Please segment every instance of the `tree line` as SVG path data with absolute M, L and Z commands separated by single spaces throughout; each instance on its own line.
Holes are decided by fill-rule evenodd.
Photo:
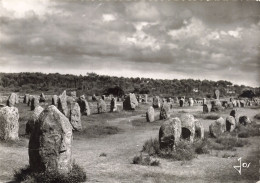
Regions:
M 168 80 L 170 79 L 162 79 L 140 78 L 139 77 L 133 78 L 117 77 L 113 76 L 99 75 L 95 73 L 88 73 L 85 75 L 79 75 L 52 73 L 48 74 L 40 73 L 33 73 L 26 72 L 22 73 L 0 73 L 0 90 L 8 92 L 13 91 L 13 92 L 30 93 L 38 93 L 43 92 L 47 94 L 57 94 L 63 90 L 76 90 L 78 93 L 88 95 L 106 95 L 111 94 L 119 96 L 132 92 L 139 94 L 160 95 L 158 96 L 165 97 L 182 96 L 198 98 L 199 97 L 212 97 L 214 90 L 219 89 L 221 96 L 236 96 L 241 94 L 245 90 L 251 90 L 259 95 L 259 88 L 254 88 L 242 85 L 233 85 L 231 82 L 222 80 L 218 81 L 203 80 L 185 79 L 178 80 L 176 79 Z

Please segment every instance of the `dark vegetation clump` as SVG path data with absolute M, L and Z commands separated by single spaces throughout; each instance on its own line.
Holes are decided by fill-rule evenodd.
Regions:
M 160 161 L 158 160 L 152 160 L 150 156 L 149 155 L 145 156 L 141 153 L 141 154 L 134 157 L 133 160 L 133 164 L 137 164 L 147 166 L 160 166 Z
M 26 167 L 21 169 L 20 170 L 15 172 L 14 177 L 15 181 L 18 182 L 30 182 L 49 183 L 76 183 L 85 182 L 87 179 L 85 171 L 78 165 L 74 163 L 71 171 L 67 174 L 62 174 L 55 171 L 49 172 L 35 172 L 31 170 L 29 166 Z
M 197 156 L 197 154 L 205 154 L 209 153 L 209 151 L 207 145 L 206 140 L 201 140 L 195 141 L 193 144 L 188 141 L 183 140 L 177 143 L 173 149 L 166 148 L 164 149 L 160 149 L 160 147 L 159 142 L 157 138 L 154 139 L 150 139 L 145 142 L 143 146 L 142 152 L 144 152 L 152 156 L 178 161 L 182 161 L 191 160 Z

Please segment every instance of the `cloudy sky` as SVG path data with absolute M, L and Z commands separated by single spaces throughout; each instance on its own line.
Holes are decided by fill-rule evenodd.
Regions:
M 95 72 L 99 74 L 130 77 L 143 77 L 169 79 L 180 79 L 184 78 L 218 80 L 228 80 L 236 84 L 243 84 L 251 86 L 260 86 L 260 2 L 167 2 L 147 2 L 142 1 L 128 2 L 83 1 L 77 0 L 72 1 L 26 0 L 0 0 L 0 72 L 33 72 L 82 74 L 84 75 L 88 72 Z

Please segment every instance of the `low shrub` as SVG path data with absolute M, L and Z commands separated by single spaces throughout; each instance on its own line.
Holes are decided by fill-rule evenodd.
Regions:
M 26 167 L 21 169 L 21 170 L 15 172 L 14 177 L 15 181 L 18 182 L 32 182 L 51 183 L 76 183 L 85 182 L 87 179 L 85 171 L 78 165 L 74 163 L 71 171 L 67 174 L 61 174 L 55 171 L 49 172 L 35 172 L 31 170 L 29 166 Z
M 214 149 L 219 150 L 234 150 L 234 147 L 243 147 L 243 146 L 248 144 L 249 143 L 248 140 L 242 139 L 229 135 L 224 135 L 220 137 L 219 137 L 214 141 L 218 144 L 220 144 L 220 146 L 210 146 Z
M 208 138 L 207 140 L 206 138 L 202 140 L 198 140 L 193 143 L 193 147 L 194 147 L 196 153 L 199 154 L 209 154 L 210 150 L 209 152 L 208 142 Z
M 255 115 L 254 118 L 260 120 L 260 113 L 259 113 Z
M 160 149 L 160 147 L 158 139 L 150 139 L 145 142 L 143 146 L 142 152 L 148 153 L 151 156 L 155 156 L 167 159 L 177 160 L 176 161 L 190 160 L 196 157 L 195 150 L 192 143 L 189 142 L 184 140 L 180 141 L 175 145 L 174 150 L 170 149 Z
M 160 165 L 160 161 L 158 160 L 152 160 L 150 156 L 148 155 L 144 157 L 142 153 L 138 156 L 135 156 L 133 159 L 133 164 L 136 164 L 148 166 L 158 166 Z

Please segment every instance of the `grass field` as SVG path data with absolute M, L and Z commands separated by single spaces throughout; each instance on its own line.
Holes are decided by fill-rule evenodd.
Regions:
M 82 116 L 83 131 L 74 133 L 73 149 L 72 149 L 74 161 L 85 170 L 87 175 L 87 182 L 152 182 L 160 183 L 165 182 L 239 182 L 256 182 L 259 177 L 259 150 L 260 140 L 259 136 L 249 137 L 245 138 L 246 142 L 242 147 L 224 148 L 220 150 L 216 148 L 210 148 L 208 154 L 197 154 L 196 157 L 189 161 L 175 161 L 164 158 L 156 157 L 159 162 L 158 166 L 146 166 L 137 164 L 133 164 L 133 158 L 139 155 L 145 142 L 150 139 L 158 138 L 158 132 L 160 127 L 164 120 L 159 120 L 159 110 L 155 110 L 155 122 L 151 123 L 146 123 L 145 113 L 150 105 L 147 104 L 141 104 L 136 111 L 122 111 L 113 113 L 95 114 L 88 116 Z M 25 125 L 32 112 L 27 105 L 21 103 L 17 105 L 19 110 L 20 120 L 20 127 L 19 131 L 20 139 L 17 143 L 4 142 L 0 141 L 0 182 L 5 182 L 12 181 L 14 177 L 14 172 L 29 165 L 28 148 L 28 136 L 25 135 Z M 190 113 L 202 122 L 205 130 L 205 136 L 208 136 L 208 127 L 217 117 L 221 116 L 225 119 L 229 114 L 231 109 L 218 113 L 202 114 L 202 106 L 198 106 L 180 108 L 176 105 L 171 111 L 171 117 L 177 117 L 184 113 Z M 259 113 L 259 108 L 238 108 L 237 112 L 238 116 L 246 115 L 258 123 L 260 123 L 260 119 L 255 115 Z M 252 162 L 248 169 L 242 168 L 242 176 L 232 167 L 238 164 L 237 158 L 242 157 L 242 162 Z M 217 142 L 224 143 L 223 139 Z M 233 142 L 231 138 L 228 143 Z M 95 102 L 91 104 L 95 107 Z

